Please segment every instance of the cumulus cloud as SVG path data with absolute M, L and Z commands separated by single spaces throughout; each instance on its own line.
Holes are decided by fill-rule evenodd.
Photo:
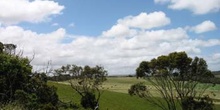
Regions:
M 54 15 L 61 14 L 61 12 L 64 8 L 65 7 L 58 4 L 58 3 L 54 1 L 44 0 L 36 0 L 32 1 L 28 0 L 0 0 L 0 22 L 5 25 L 17 24 L 18 23 L 23 22 L 27 22 L 36 23 L 48 20 L 51 15 Z
M 134 29 L 130 29 L 130 28 L 126 26 L 121 24 L 116 24 L 118 25 L 114 25 L 110 30 L 106 31 L 103 32 L 103 35 L 107 37 L 113 37 L 117 36 L 118 37 L 131 36 L 137 33 L 136 32 Z
M 113 37 L 117 36 L 124 37 L 134 36 L 137 33 L 135 29 L 132 28 L 146 29 L 150 29 L 158 27 L 161 27 L 167 25 L 171 22 L 169 18 L 168 18 L 164 12 L 158 11 L 159 12 L 148 13 L 150 14 L 144 13 L 140 13 L 139 15 L 135 16 L 128 16 L 118 20 L 116 25 L 112 26 L 112 28 L 108 30 L 103 32 L 103 35 L 109 37 Z
M 214 71 L 219 71 L 220 63 L 220 53 L 215 53 L 211 55 L 204 58 L 206 59 L 208 64 L 209 64 L 211 70 L 212 69 Z
M 55 67 L 68 64 L 87 65 L 102 65 L 108 70 L 110 75 L 117 74 L 128 74 L 135 73 L 135 69 L 142 60 L 149 60 L 163 54 L 167 54 L 174 51 L 185 51 L 190 54 L 198 54 L 202 53 L 201 48 L 216 46 L 220 46 L 220 39 L 214 39 L 205 40 L 195 39 L 191 39 L 187 32 L 187 30 L 181 27 L 170 29 L 160 29 L 159 27 L 167 25 L 171 22 L 164 12 L 145 13 L 141 13 L 136 16 L 128 16 L 118 20 L 116 24 L 112 26 L 109 30 L 104 31 L 98 36 L 77 36 L 68 34 L 64 28 L 60 28 L 52 32 L 44 33 L 39 33 L 16 26 L 7 26 L 0 27 L 0 41 L 4 43 L 12 43 L 17 45 L 19 50 L 23 51 L 23 55 L 31 58 L 35 54 L 34 60 L 31 62 L 35 69 L 39 67 L 43 67 L 47 61 L 51 61 L 53 66 Z M 192 27 L 193 31 L 200 33 L 210 31 L 216 28 L 215 24 L 210 21 L 206 21 L 196 26 Z M 18 23 L 23 21 L 32 22 L 40 22 L 51 14 L 48 14 L 43 17 L 38 19 L 28 19 L 24 16 L 12 20 L 8 19 L 2 23 Z M 34 5 L 43 3 L 50 3 L 55 4 L 60 7 L 58 4 L 52 1 L 43 1 L 39 0 L 30 2 L 26 0 L 18 0 L 15 2 L 30 4 Z M 56 11 L 52 14 L 59 14 L 61 9 Z M 69 42 L 64 42 L 67 38 Z M 211 58 L 216 58 L 217 54 Z M 2 16 L 0 16 L 2 22 L 3 21 Z M 14 15 L 18 17 L 22 15 Z M 33 14 L 26 14 L 31 16 Z M 59 24 L 54 23 L 55 26 Z M 51 5 L 52 8 L 54 5 Z
M 208 20 L 203 22 L 202 23 L 195 26 L 190 29 L 196 33 L 202 33 L 210 31 L 216 30 L 217 28 L 215 24 L 216 23 L 211 22 L 213 21 Z
M 182 10 L 184 9 L 192 11 L 195 14 L 205 14 L 213 12 L 218 12 L 220 9 L 220 0 L 198 0 L 200 1 L 192 0 L 154 0 L 155 3 L 167 3 L 169 8 L 176 10 Z
M 42 62 L 48 61 L 54 56 L 56 56 L 56 52 L 58 52 L 54 50 L 59 50 L 59 41 L 60 43 L 65 34 L 65 30 L 61 28 L 53 32 L 46 34 L 39 34 L 35 32 L 33 32 L 29 30 L 24 30 L 23 28 L 16 26 L 9 26 L 4 28 L 5 27 L 0 28 L 0 41 L 4 43 L 12 43 L 17 45 L 18 47 L 17 51 L 23 51 L 24 55 L 30 57 L 32 57 L 36 52 L 36 59 L 33 63 L 36 65 L 38 65 L 42 64 Z
M 47 61 L 52 61 L 52 66 L 59 66 L 68 64 L 87 65 L 102 65 L 108 70 L 110 75 L 117 74 L 128 74 L 135 73 L 135 69 L 141 61 L 145 60 L 149 60 L 153 58 L 163 54 L 167 54 L 174 51 L 185 51 L 190 54 L 201 54 L 201 48 L 205 47 L 220 46 L 220 39 L 211 39 L 206 41 L 197 39 L 190 39 L 189 35 L 188 35 L 186 30 L 182 28 L 178 28 L 163 30 L 142 30 L 136 29 L 136 34 L 129 37 L 130 38 L 122 37 L 103 37 L 103 35 L 97 36 L 79 36 L 70 35 L 66 33 L 65 29 L 61 28 L 53 32 L 47 33 L 37 33 L 30 30 L 26 30 L 21 27 L 15 26 L 8 26 L 6 27 L 0 27 L 0 41 L 4 43 L 13 43 L 17 45 L 19 50 L 23 50 L 24 56 L 32 57 L 35 53 L 35 58 L 32 62 L 35 68 L 44 66 Z M 72 36 L 72 41 L 68 43 L 63 43 L 62 40 L 70 36 Z
M 146 29 L 150 29 L 152 28 L 164 26 L 170 23 L 170 19 L 168 18 L 164 12 L 158 11 L 159 12 L 148 13 L 150 14 L 144 13 L 140 13 L 139 15 L 135 16 L 128 16 L 122 19 L 120 19 L 119 18 L 118 23 L 129 27 L 137 28 Z

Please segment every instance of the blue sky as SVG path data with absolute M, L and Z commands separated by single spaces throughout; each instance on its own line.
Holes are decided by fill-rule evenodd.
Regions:
M 214 22 L 219 28 L 220 20 L 217 19 L 220 18 L 220 13 L 211 13 L 203 15 L 196 15 L 189 11 L 185 10 L 178 11 L 170 9 L 165 5 L 155 4 L 153 0 L 131 1 L 126 2 L 115 0 L 108 1 L 100 0 L 93 1 L 89 0 L 84 1 L 80 0 L 56 0 L 59 4 L 65 6 L 65 9 L 63 10 L 61 15 L 57 15 L 54 17 L 52 17 L 52 21 L 38 24 L 37 26 L 29 23 L 27 23 L 24 25 L 37 32 L 49 32 L 54 30 L 60 27 L 65 28 L 68 32 L 68 33 L 80 35 L 86 35 L 95 36 L 100 35 L 101 32 L 107 30 L 113 26 L 117 21 L 119 19 L 129 15 L 137 15 L 143 12 L 149 13 L 156 11 L 161 11 L 165 12 L 168 17 L 172 20 L 171 24 L 161 28 L 173 28 L 178 27 L 185 26 L 189 25 L 190 26 L 196 25 L 206 20 L 210 20 Z M 57 23 L 60 25 L 56 27 L 51 27 L 51 23 Z M 74 27 L 69 27 L 70 23 L 74 23 Z M 43 26 L 47 26 L 47 28 L 42 28 Z M 215 34 L 220 34 L 215 31 Z
M 32 63 L 35 70 L 45 67 L 46 62 L 51 61 L 52 63 L 51 68 L 55 68 L 61 65 L 71 64 L 86 65 L 103 65 L 109 72 L 109 74 L 131 74 L 135 73 L 135 69 L 142 60 L 149 60 L 163 54 L 167 54 L 174 51 L 186 51 L 190 57 L 199 56 L 207 60 L 210 70 L 220 70 L 220 28 L 220 0 L 198 0 L 142 0 L 138 1 L 132 0 L 108 0 L 110 1 L 98 0 L 94 1 L 88 0 L 56 0 L 52 1 L 42 0 L 8 0 L 6 1 L 0 1 L 0 41 L 4 43 L 13 43 L 18 45 L 18 49 L 24 51 L 24 55 L 31 57 L 35 53 L 35 58 Z M 12 3 L 17 4 L 15 7 Z

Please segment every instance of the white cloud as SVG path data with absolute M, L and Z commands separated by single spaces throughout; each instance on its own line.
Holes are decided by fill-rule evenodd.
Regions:
M 158 27 L 164 26 L 170 23 L 170 19 L 168 18 L 164 12 L 158 11 L 159 12 L 148 13 L 150 14 L 144 13 L 140 13 L 139 15 L 135 16 L 128 16 L 122 19 L 120 19 L 118 20 L 118 24 L 120 24 L 130 27 L 134 28 L 149 29 L 153 28 Z
M 218 28 L 216 26 L 212 21 L 208 20 L 206 21 L 205 21 L 200 24 L 198 24 L 198 25 L 191 28 L 192 31 L 195 31 L 195 33 L 202 33 L 215 30 Z
M 110 30 L 106 31 L 103 32 L 103 35 L 107 37 L 122 37 L 131 36 L 136 34 L 136 31 L 132 29 L 128 29 L 130 28 L 124 25 L 118 24 L 116 25 L 114 25 Z
M 207 57 L 205 57 L 205 58 L 210 67 L 210 69 L 212 69 L 214 71 L 219 71 L 220 63 L 220 53 L 215 53 Z
M 0 41 L 4 43 L 12 43 L 18 45 L 18 49 L 19 51 L 21 50 L 23 51 L 25 56 L 32 57 L 35 52 L 36 54 L 36 59 L 33 63 L 36 65 L 38 65 L 48 61 L 52 58 L 57 55 L 56 53 L 57 51 L 55 50 L 60 50 L 59 44 L 64 37 L 65 35 L 65 30 L 61 28 L 56 31 L 46 34 L 39 34 L 35 32 L 33 32 L 29 30 L 24 30 L 23 28 L 16 26 L 7 26 L 9 27 L 1 28 L 0 29 Z
M 169 3 L 168 7 L 172 9 L 178 10 L 182 10 L 184 9 L 192 11 L 195 14 L 205 14 L 213 12 L 218 12 L 220 9 L 220 0 L 198 0 L 200 1 L 192 0 L 154 0 L 155 3 Z
M 30 30 L 26 30 L 21 27 L 17 26 L 8 26 L 0 27 L 0 41 L 4 43 L 12 43 L 18 45 L 18 50 L 23 50 L 24 56 L 32 57 L 35 53 L 35 58 L 32 63 L 35 69 L 36 68 L 44 66 L 47 61 L 52 61 L 53 66 L 55 67 L 68 64 L 87 65 L 102 65 L 108 70 L 110 74 L 128 74 L 135 73 L 135 69 L 141 61 L 145 60 L 149 60 L 153 58 L 163 54 L 167 54 L 174 51 L 185 51 L 190 54 L 202 54 L 202 48 L 216 46 L 220 46 L 220 40 L 218 39 L 201 40 L 197 39 L 191 39 L 187 32 L 187 30 L 180 27 L 171 29 L 164 29 L 156 28 L 170 24 L 170 19 L 162 12 L 154 12 L 149 14 L 143 13 L 136 16 L 129 16 L 118 20 L 117 23 L 108 30 L 102 32 L 100 36 L 77 36 L 68 34 L 65 29 L 61 28 L 53 32 L 45 33 L 37 33 Z M 206 21 L 194 27 L 190 27 L 193 31 L 198 32 L 205 32 L 213 30 L 216 28 L 215 24 L 210 21 Z M 17 23 L 23 21 L 28 21 L 22 17 L 22 20 L 14 20 L 13 23 Z M 21 1 L 23 2 L 32 3 L 25 0 Z M 54 27 L 55 26 L 60 24 L 54 23 Z M 46 1 L 49 3 L 55 3 L 50 1 Z M 64 41 L 68 38 L 68 43 Z M 39 3 L 44 2 L 40 0 Z
M 136 29 L 137 33 L 129 38 L 123 37 L 102 37 L 102 35 L 98 37 L 84 36 L 76 36 L 72 35 L 73 40 L 69 43 L 62 43 L 62 40 L 70 36 L 65 30 L 61 28 L 53 32 L 47 33 L 38 33 L 28 30 L 24 30 L 23 28 L 16 26 L 8 26 L 6 27 L 0 27 L 0 41 L 4 43 L 13 43 L 18 45 L 18 50 L 23 50 L 24 56 L 32 57 L 35 52 L 35 58 L 32 63 L 35 68 L 39 68 L 45 65 L 47 61 L 51 61 L 54 67 L 68 64 L 87 65 L 102 65 L 109 71 L 110 75 L 115 74 L 128 74 L 135 73 L 135 69 L 141 61 L 145 60 L 149 60 L 153 58 L 163 54 L 167 54 L 174 51 L 185 51 L 189 54 L 194 54 L 198 55 L 202 53 L 201 48 L 208 47 L 216 46 L 220 46 L 220 39 L 211 39 L 206 41 L 197 39 L 190 39 L 187 33 L 183 28 L 179 28 L 164 30 L 156 30 L 152 31 L 146 30 L 145 31 Z
M 47 0 L 36 0 L 32 1 L 26 0 L 0 0 L 0 22 L 5 25 L 16 24 L 22 22 L 27 22 L 36 23 L 48 20 L 51 15 L 54 15 L 61 14 L 61 12 L 64 8 L 65 7 L 60 5 L 56 2 Z
M 112 26 L 112 28 L 108 30 L 103 32 L 103 36 L 110 37 L 128 37 L 133 36 L 137 33 L 135 29 L 132 28 L 138 28 L 143 30 L 144 29 L 150 29 L 158 27 L 161 27 L 167 25 L 171 22 L 169 18 L 168 18 L 164 12 L 158 11 L 159 12 L 148 13 L 150 14 L 144 13 L 140 13 L 139 15 L 135 16 L 128 16 L 118 20 L 116 25 Z

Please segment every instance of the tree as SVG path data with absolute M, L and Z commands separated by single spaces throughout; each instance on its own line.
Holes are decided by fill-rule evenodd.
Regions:
M 146 76 L 146 73 L 149 73 L 148 69 L 149 71 L 149 65 L 148 67 L 149 63 L 150 62 L 142 61 L 139 66 L 136 70 L 136 76 L 138 80 L 139 76 L 141 78 Z
M 81 97 L 81 104 L 84 108 L 97 109 L 98 109 L 99 104 L 99 100 L 102 94 L 100 90 L 99 91 L 99 86 L 106 80 L 107 72 L 103 67 L 99 66 L 92 67 L 88 66 L 80 67 L 82 66 L 72 65 L 66 65 L 68 66 L 63 66 L 59 69 L 55 70 L 56 71 L 62 70 L 66 70 L 65 72 L 63 71 L 63 73 L 68 73 L 72 79 L 70 81 L 71 86 Z
M 99 66 L 91 67 L 87 65 L 83 67 L 75 65 L 67 65 L 65 66 L 60 66 L 62 67 L 55 70 L 54 69 L 54 73 L 57 74 L 56 77 L 59 80 L 69 80 L 71 86 L 81 97 L 81 102 L 80 102 L 83 107 L 87 109 L 89 108 L 92 109 L 98 109 L 99 101 L 99 100 L 101 96 L 101 91 L 99 90 L 99 86 L 106 80 L 107 72 L 103 67 Z M 65 76 L 67 77 L 64 77 Z
M 0 89 L 0 104 L 2 103 L 6 104 L 10 102 L 16 102 L 21 104 L 27 109 L 41 109 L 46 108 L 57 109 L 58 99 L 58 97 L 56 93 L 56 88 L 47 85 L 46 75 L 44 74 L 36 74 L 32 73 L 32 66 L 30 65 L 30 61 L 28 58 L 24 58 L 18 55 L 12 54 L 7 51 L 2 51 L 9 47 L 6 47 L 8 46 L 2 48 L 1 41 L 0 44 Z M 12 45 L 13 49 L 17 48 Z
M 30 78 L 32 66 L 30 64 L 29 60 L 26 58 L 22 58 L 18 56 L 13 56 L 3 53 L 1 54 L 0 55 L 0 92 L 0 100 L 4 102 L 11 101 L 9 100 L 14 100 L 14 94 L 16 90 L 25 88 L 27 83 L 28 83 L 29 78 Z
M 4 45 L 1 41 L 0 43 L 0 53 L 2 53 L 4 48 Z
M 15 51 L 17 46 L 13 44 L 4 44 L 4 49 L 5 53 L 7 53 L 11 55 L 11 54 L 15 54 Z
M 186 52 L 174 52 L 167 55 L 163 55 L 144 64 L 145 67 L 143 67 L 143 61 L 138 68 L 145 68 L 142 74 L 146 74 L 152 77 L 145 77 L 147 81 L 151 83 L 152 88 L 156 89 L 156 93 L 152 93 L 152 91 L 147 87 L 145 91 L 138 89 L 133 89 L 140 87 L 137 85 L 132 85 L 129 93 L 136 93 L 137 95 L 146 99 L 150 102 L 156 105 L 164 110 L 175 110 L 179 109 L 188 110 L 194 110 L 192 106 L 196 105 L 197 109 L 202 109 L 206 108 L 213 109 L 212 102 L 210 99 L 203 96 L 206 89 L 212 85 L 208 83 L 199 84 L 203 82 L 209 80 L 214 77 L 209 70 L 205 60 L 201 58 L 196 57 L 193 59 L 187 56 Z M 189 102 L 195 102 L 195 105 L 185 104 Z M 197 106 L 201 104 L 204 106 Z M 159 97 L 161 98 L 154 98 Z M 162 98 L 163 100 L 159 99 Z

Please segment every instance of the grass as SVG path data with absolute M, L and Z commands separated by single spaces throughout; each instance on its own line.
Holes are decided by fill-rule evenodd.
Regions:
M 123 93 L 108 91 L 105 90 L 102 95 L 100 101 L 100 110 L 157 110 L 159 109 L 145 100 L 135 96 L 131 96 L 127 94 Z M 79 105 L 80 103 L 80 96 L 74 91 L 73 90 L 69 85 L 57 83 L 58 82 L 48 82 L 49 85 L 53 85 L 53 86 L 57 87 L 57 92 L 60 100 L 64 101 L 65 102 L 69 102 L 71 101 Z
M 138 79 L 130 77 L 109 77 L 108 80 L 103 83 L 102 88 L 102 89 L 110 91 L 124 93 L 128 93 L 128 90 L 132 84 L 138 83 L 141 82 L 145 82 L 147 85 L 147 81 L 143 79 Z
M 10 103 L 5 105 L 4 104 L 0 104 L 0 110 L 24 110 L 24 108 L 22 107 L 23 106 L 15 103 Z
M 156 107 L 145 100 L 135 96 L 132 96 L 128 95 L 128 90 L 132 84 L 134 84 L 140 82 L 144 82 L 147 86 L 150 83 L 143 79 L 137 79 L 133 77 L 108 77 L 108 79 L 102 86 L 102 88 L 104 92 L 100 100 L 100 110 L 158 110 L 160 109 Z M 65 102 L 69 102 L 71 101 L 79 105 L 80 105 L 80 96 L 68 85 L 68 82 L 56 83 L 58 82 L 50 82 L 47 84 L 56 86 L 58 88 L 57 92 L 59 96 L 60 100 L 64 101 Z M 219 99 L 220 97 L 220 85 L 216 85 L 215 87 L 212 87 L 208 89 L 208 92 L 212 92 L 216 94 L 215 95 L 213 98 Z M 220 110 L 220 105 L 216 104 L 215 106 L 216 110 Z

